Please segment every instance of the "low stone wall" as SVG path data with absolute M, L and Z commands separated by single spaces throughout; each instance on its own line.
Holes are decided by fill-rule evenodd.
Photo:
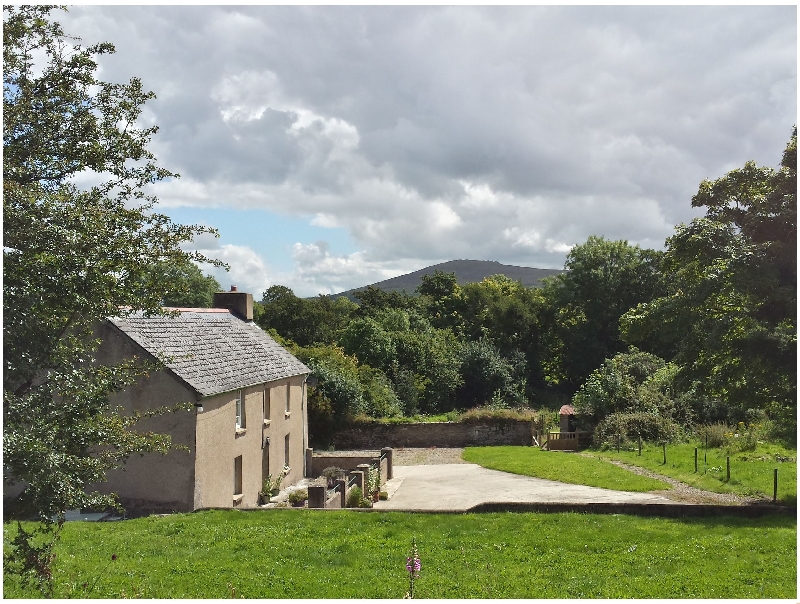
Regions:
M 356 470 L 359 465 L 364 464 L 371 464 L 375 458 L 379 458 L 381 454 L 379 450 L 369 451 L 348 451 L 326 452 L 313 451 L 310 477 L 317 477 L 321 475 L 323 470 L 328 467 L 338 467 L 348 472 Z
M 532 422 L 523 420 L 489 419 L 476 422 L 453 423 L 449 422 L 409 424 L 361 424 L 351 426 L 334 435 L 334 446 L 338 449 L 372 449 L 380 447 L 453 447 L 509 445 L 528 446 L 532 444 Z
M 307 449 L 307 459 L 310 459 L 310 463 L 307 462 L 310 472 L 307 476 L 313 478 L 321 476 L 324 469 L 331 467 L 337 467 L 348 472 L 363 470 L 362 466 L 366 464 L 372 467 L 379 467 L 381 486 L 392 477 L 391 458 L 391 451 L 384 448 L 377 451 L 350 451 L 328 452 L 316 452 L 311 449 Z

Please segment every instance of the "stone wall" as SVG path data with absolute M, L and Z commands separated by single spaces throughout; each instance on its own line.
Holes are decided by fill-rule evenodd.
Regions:
M 502 419 L 488 419 L 475 422 L 452 423 L 448 422 L 409 424 L 354 424 L 334 435 L 334 447 L 339 450 L 376 449 L 383 447 L 408 448 L 486 446 L 509 445 L 528 446 L 532 444 L 532 425 L 530 421 Z

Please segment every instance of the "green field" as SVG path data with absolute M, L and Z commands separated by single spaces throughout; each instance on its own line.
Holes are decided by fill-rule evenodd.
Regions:
M 451 515 L 338 511 L 270 510 L 250 512 L 218 511 L 145 518 L 113 523 L 67 523 L 57 551 L 55 597 L 245 598 L 400 598 L 408 588 L 404 561 L 413 535 L 417 538 L 423 573 L 416 583 L 415 596 L 433 598 L 796 598 L 796 519 L 789 515 L 774 515 L 758 519 L 730 517 L 677 520 L 614 515 L 510 513 Z M 5 576 L 4 597 L 33 597 L 37 593 L 21 590 L 15 577 Z M 13 535 L 15 524 L 4 524 L 4 545 Z
M 667 464 L 663 463 L 662 446 L 644 443 L 641 457 L 637 451 L 622 451 L 618 453 L 614 450 L 599 452 L 587 451 L 583 453 L 602 459 L 615 459 L 643 467 L 702 489 L 722 493 L 729 492 L 750 496 L 758 496 L 772 500 L 774 479 L 773 470 L 778 468 L 778 500 L 783 504 L 796 505 L 797 493 L 797 474 L 796 451 L 772 444 L 762 444 L 753 452 L 726 453 L 722 448 L 704 450 L 703 445 L 689 444 L 667 445 Z M 698 473 L 694 471 L 694 448 L 698 447 Z M 726 458 L 730 454 L 731 478 L 727 481 Z M 788 458 L 794 461 L 777 461 Z
M 625 491 L 645 492 L 672 488 L 668 483 L 641 476 L 599 459 L 593 459 L 569 453 L 544 451 L 536 447 L 514 446 L 500 446 L 496 447 L 470 447 L 465 449 L 462 455 L 464 460 L 489 468 L 516 474 L 542 478 L 564 482 Z

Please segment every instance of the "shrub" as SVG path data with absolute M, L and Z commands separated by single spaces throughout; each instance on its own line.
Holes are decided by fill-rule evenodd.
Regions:
M 667 418 L 647 413 L 615 413 L 609 415 L 598 424 L 594 432 L 594 442 L 597 447 L 615 446 L 619 435 L 622 442 L 632 442 L 640 437 L 644 440 L 655 442 L 675 442 L 681 436 L 682 430 L 677 423 Z
M 360 507 L 360 503 L 363 498 L 363 494 L 362 489 L 358 487 L 353 487 L 349 492 L 347 496 L 346 507 L 351 508 Z
M 335 480 L 344 476 L 345 472 L 342 468 L 334 466 L 329 466 L 322 470 L 321 476 L 330 481 Z
M 300 504 L 308 499 L 308 493 L 306 489 L 300 489 L 291 492 L 288 497 L 288 501 L 293 505 Z
M 671 415 L 668 404 L 669 400 L 661 391 L 669 391 L 670 378 L 674 376 L 674 371 L 660 374 L 650 387 L 641 388 L 667 365 L 665 361 L 654 355 L 640 351 L 632 347 L 628 353 L 620 353 L 605 361 L 602 366 L 593 371 L 573 397 L 572 404 L 578 414 L 599 422 L 613 413 L 655 413 L 660 412 L 664 415 Z
M 725 435 L 733 432 L 733 428 L 730 427 L 723 423 L 716 423 L 714 424 L 700 426 L 696 431 L 696 435 L 702 443 L 707 443 L 707 446 L 711 448 L 718 448 L 725 445 Z

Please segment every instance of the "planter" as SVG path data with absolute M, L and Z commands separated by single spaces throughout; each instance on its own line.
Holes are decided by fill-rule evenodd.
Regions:
M 372 501 L 374 502 L 378 502 L 380 494 L 379 491 L 374 491 L 372 494 Z

